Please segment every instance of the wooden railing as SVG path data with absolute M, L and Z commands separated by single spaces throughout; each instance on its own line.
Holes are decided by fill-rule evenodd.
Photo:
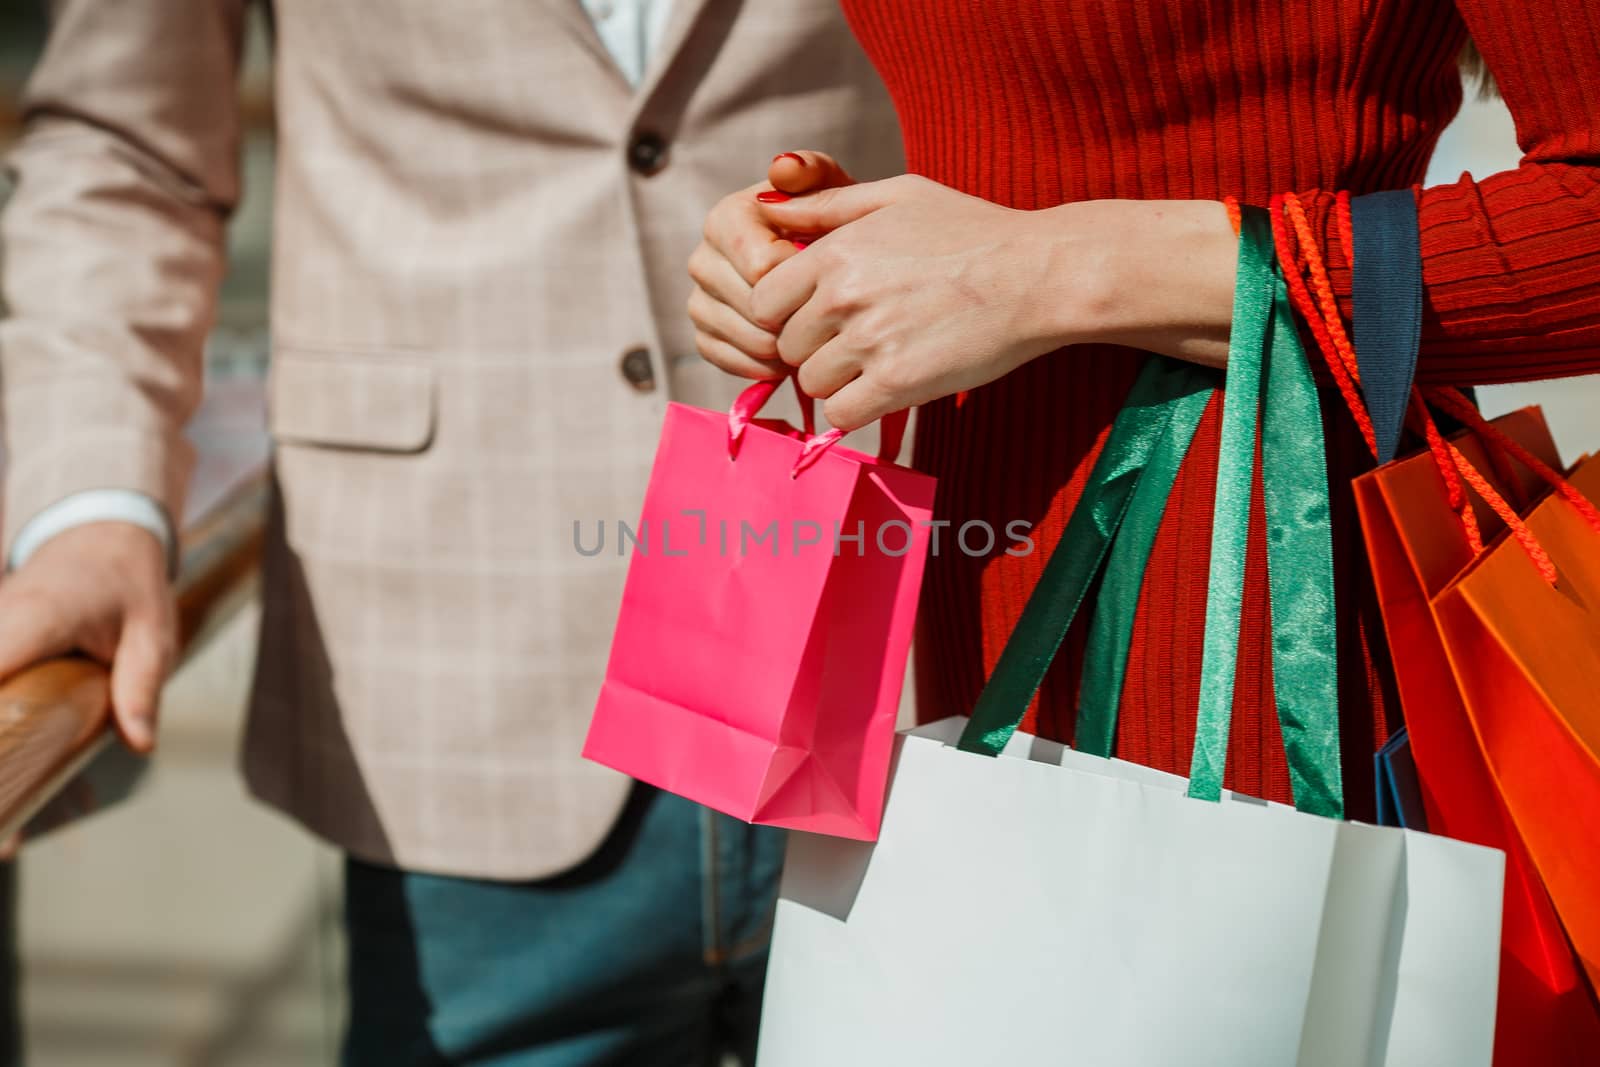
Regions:
M 0 841 L 9 840 L 95 759 L 136 758 L 106 751 L 117 743 L 111 719 L 107 670 L 85 657 L 73 656 L 48 661 L 20 673 L 0 684 Z M 246 599 L 254 584 L 262 543 L 268 487 L 265 466 L 255 466 L 184 531 L 177 592 L 181 653 L 186 659 L 204 646 L 208 634 Z

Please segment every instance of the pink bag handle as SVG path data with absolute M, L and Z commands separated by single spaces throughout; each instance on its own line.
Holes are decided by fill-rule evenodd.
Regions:
M 784 378 L 756 381 L 738 395 L 729 411 L 729 448 L 730 460 L 736 456 L 738 444 L 750 423 L 783 383 Z M 845 436 L 845 431 L 833 428 L 819 435 L 815 431 L 815 401 L 800 387 L 797 377 L 789 374 L 800 402 L 806 441 L 791 473 L 792 478 L 814 463 L 829 449 Z M 880 446 L 877 459 L 886 463 L 895 463 L 901 449 L 909 418 L 909 412 L 903 410 L 884 417 L 880 424 Z

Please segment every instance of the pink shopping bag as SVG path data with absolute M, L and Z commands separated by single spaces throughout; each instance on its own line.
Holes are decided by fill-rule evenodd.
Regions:
M 878 834 L 902 686 L 929 536 L 935 479 L 892 463 L 905 427 L 905 414 L 885 419 L 879 459 L 836 444 L 838 432 L 814 435 L 753 416 L 778 385 L 769 381 L 746 390 L 728 416 L 679 404 L 669 405 L 638 528 L 622 539 L 632 556 L 608 668 L 583 752 L 587 758 L 747 821 L 870 841 Z

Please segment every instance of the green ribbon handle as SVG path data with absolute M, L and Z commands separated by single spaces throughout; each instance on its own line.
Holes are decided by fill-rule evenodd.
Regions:
M 1259 209 L 1243 211 L 1234 315 L 1223 414 L 1199 712 L 1189 795 L 1215 801 L 1221 793 L 1231 721 L 1258 429 L 1263 467 L 1273 639 L 1274 689 L 1297 808 L 1338 818 L 1344 812 L 1339 757 L 1331 535 L 1322 423 L 1318 399 L 1275 257 L 1268 219 Z M 1097 575 L 1105 568 L 1090 632 L 1076 743 L 1081 750 L 1106 757 L 1112 750 L 1133 627 L 1150 552 L 1176 478 L 1217 380 L 1215 372 L 1154 357 L 1146 366 L 1116 421 L 1066 529 L 975 707 L 959 748 L 996 756 L 1013 735 Z
M 1336 633 L 1329 496 L 1320 405 L 1276 261 L 1269 220 L 1263 211 L 1243 211 L 1234 321 L 1223 409 L 1198 720 L 1188 795 L 1207 800 L 1220 799 L 1231 723 L 1258 424 L 1263 464 L 1263 490 L 1268 518 L 1267 549 L 1273 637 L 1272 666 L 1277 708 L 1297 809 L 1335 817 L 1343 817 L 1335 649 Z
M 1209 371 L 1155 356 L 1147 361 L 1115 421 L 1079 501 L 980 697 L 958 745 L 964 751 L 997 756 L 1017 729 L 1104 560 L 1144 470 L 1168 434 L 1174 418 L 1203 409 L 1214 379 Z
M 1338 699 L 1337 633 L 1330 502 L 1324 432 L 1319 400 L 1282 275 L 1277 272 L 1272 337 L 1268 353 L 1262 428 L 1263 489 L 1267 522 L 1267 552 L 1272 624 L 1272 663 L 1277 711 L 1297 810 L 1338 818 L 1344 818 Z
M 1191 766 L 1189 796 L 1213 800 L 1220 799 L 1231 727 L 1258 423 L 1267 342 L 1271 334 L 1275 282 L 1270 227 L 1258 213 L 1244 212 L 1242 218 L 1229 356 L 1226 374 L 1216 484 L 1198 716 Z
M 1167 503 L 1195 432 L 1219 380 L 1216 374 L 1195 369 L 1195 390 L 1174 402 L 1174 409 L 1166 431 L 1139 480 L 1106 563 L 1090 625 L 1074 743 L 1079 751 L 1104 757 L 1112 756 L 1119 708 L 1135 620 L 1150 552 L 1164 517 Z

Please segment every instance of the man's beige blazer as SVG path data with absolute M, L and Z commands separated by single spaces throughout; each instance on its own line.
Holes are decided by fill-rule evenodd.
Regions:
M 667 39 L 636 93 L 619 73 L 576 0 L 278 0 L 273 11 L 277 144 L 269 409 L 278 484 L 265 567 L 262 642 L 243 765 L 253 792 L 356 856 L 420 870 L 499 878 L 546 876 L 578 862 L 597 846 L 619 813 L 629 782 L 578 755 L 604 666 L 627 560 L 615 554 L 615 522 L 636 518 L 666 400 L 725 407 L 736 387 L 698 360 L 684 312 L 687 258 L 713 201 L 761 177 L 773 154 L 796 146 L 829 150 L 864 178 L 898 171 L 900 144 L 887 98 L 832 0 L 676 0 Z M 12 312 L 0 332 L 7 448 L 6 544 L 25 520 L 74 491 L 110 486 L 141 491 L 178 515 L 192 461 L 181 431 L 201 392 L 202 348 L 224 264 L 224 225 L 239 192 L 236 87 L 246 0 L 57 0 L 52 42 L 26 94 L 27 133 L 10 159 L 19 185 L 3 220 L 4 297 Z M 608 551 L 591 559 L 575 550 L 574 522 L 583 523 L 586 546 L 604 520 Z

